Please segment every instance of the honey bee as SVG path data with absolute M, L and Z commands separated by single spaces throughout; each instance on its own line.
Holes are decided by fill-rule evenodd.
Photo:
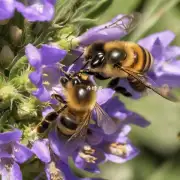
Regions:
M 127 78 L 129 84 L 135 91 L 140 92 L 145 92 L 145 90 L 150 89 L 161 96 L 169 100 L 173 101 L 177 101 L 177 99 L 171 95 L 169 90 L 166 85 L 166 92 L 163 87 L 158 88 L 156 83 L 152 81 L 152 79 L 145 74 L 151 69 L 151 68 L 154 61 L 152 56 L 150 52 L 141 46 L 136 43 L 128 41 L 122 41 L 116 40 L 114 41 L 105 42 L 103 41 L 97 41 L 91 44 L 85 48 L 84 55 L 84 66 L 81 71 L 82 72 L 93 75 L 97 78 L 101 80 L 112 78 L 114 78 L 109 82 L 108 87 L 112 88 L 118 92 L 119 92 L 126 96 L 132 96 L 124 87 L 117 86 L 121 78 Z M 119 27 L 127 31 L 132 29 L 134 22 L 137 19 L 135 15 L 130 15 L 131 19 L 132 20 L 127 23 L 126 27 L 121 26 Z M 127 18 L 128 16 L 119 18 L 118 23 L 122 22 L 123 25 L 124 18 Z M 111 25 L 106 28 L 112 28 L 112 23 Z M 84 69 L 87 65 L 88 69 Z M 115 25 L 113 23 L 113 28 Z
M 98 126 L 102 127 L 102 128 L 106 134 L 111 134 L 115 132 L 116 127 L 113 121 L 108 115 L 100 106 L 96 101 L 96 93 L 93 89 L 94 84 L 86 74 L 77 73 L 73 75 L 66 74 L 66 76 L 61 78 L 60 81 L 63 87 L 63 93 L 65 98 L 58 94 L 52 94 L 52 97 L 56 99 L 59 102 L 58 109 L 55 110 L 47 115 L 43 121 L 37 126 L 37 132 L 42 133 L 46 131 L 51 123 L 54 122 L 56 130 L 62 135 L 68 137 L 68 141 L 76 139 L 85 139 L 87 131 L 91 118 L 93 110 L 95 110 L 97 117 L 97 122 Z

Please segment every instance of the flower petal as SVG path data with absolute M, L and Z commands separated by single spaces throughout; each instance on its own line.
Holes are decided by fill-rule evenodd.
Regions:
M 39 86 L 42 84 L 42 77 L 41 70 L 36 70 L 38 71 L 35 71 L 29 74 L 29 78 L 32 83 L 38 87 Z
M 124 120 L 126 121 L 121 122 L 121 125 L 126 124 L 133 124 L 144 128 L 150 125 L 151 123 L 145 119 L 145 118 L 138 114 L 133 112 L 132 112 L 126 117 L 128 118 Z
M 167 47 L 164 53 L 166 55 L 164 55 L 167 60 L 174 59 L 178 57 L 179 55 L 180 57 L 180 47 L 178 46 L 169 46 L 171 47 Z
M 15 160 L 19 163 L 23 163 L 32 157 L 33 154 L 31 150 L 25 146 L 16 142 L 15 144 L 14 142 L 13 151 L 13 155 L 15 156 Z
M 100 173 L 100 171 L 97 165 L 105 161 L 106 160 L 105 157 L 104 153 L 101 149 L 97 148 L 93 148 L 92 146 L 92 150 L 94 150 L 94 153 L 90 154 L 86 154 L 84 150 L 85 148 L 82 148 L 79 152 L 79 150 L 74 152 L 73 157 L 74 162 L 77 168 L 79 168 L 89 172 L 96 173 Z M 94 162 L 89 162 L 85 159 L 88 158 L 93 159 L 94 157 Z M 85 147 L 87 145 L 83 146 Z M 91 157 L 88 157 L 89 156 Z
M 103 88 L 105 89 L 101 89 L 97 91 L 97 103 L 100 105 L 104 104 L 106 102 L 114 95 L 115 91 L 110 88 Z
M 119 39 L 126 35 L 128 33 L 122 28 L 122 21 L 118 21 L 121 17 L 122 19 L 123 14 L 121 14 L 117 16 L 110 21 L 104 24 L 95 27 L 90 29 L 86 32 L 77 38 L 77 40 L 82 46 L 86 46 L 94 42 L 99 40 L 106 41 L 111 41 Z M 126 19 L 124 18 L 123 22 L 124 26 L 129 23 L 129 19 L 128 18 Z M 118 27 L 119 26 L 121 27 Z
M 28 44 L 25 49 L 25 52 L 29 62 L 31 65 L 32 66 L 36 68 L 36 69 L 40 68 L 42 62 L 41 55 L 38 49 L 34 46 L 32 44 Z
M 0 133 L 0 144 L 10 143 L 11 142 L 15 141 L 19 141 L 22 135 L 22 132 L 20 130 L 16 129 L 14 131 L 4 132 L 5 133 Z
M 26 6 L 22 3 L 18 2 L 16 2 L 16 7 L 17 11 L 21 13 L 27 20 L 28 18 L 28 21 L 48 21 L 52 20 L 52 19 L 54 15 L 54 7 L 51 2 L 50 4 L 48 0 L 45 0 L 41 1 L 35 1 L 32 5 L 28 6 Z
M 64 60 L 62 59 L 66 56 L 67 52 L 67 51 L 61 49 L 56 46 L 51 45 L 47 45 L 46 44 L 42 45 L 42 46 L 40 50 L 42 57 L 42 64 L 46 65 L 50 65 L 58 62 L 62 60 Z
M 80 140 L 76 140 L 68 142 L 67 143 L 68 137 L 66 137 L 62 135 L 58 134 L 54 131 L 51 131 L 49 134 L 49 139 L 48 137 L 50 145 L 51 148 L 57 156 L 59 156 L 62 160 L 65 159 L 73 153 L 73 151 L 75 151 L 81 144 L 82 143 L 78 141 Z
M 64 161 L 58 161 L 56 167 L 62 172 L 63 180 L 81 180 L 81 178 L 79 178 L 76 176 L 75 175 L 70 168 L 68 164 L 63 162 Z
M 14 162 L 13 166 L 11 168 L 10 175 L 10 179 L 13 180 L 22 180 L 22 174 L 20 168 L 18 164 Z
M 51 97 L 50 98 L 50 93 L 48 92 L 44 86 L 40 86 L 37 90 L 37 91 L 32 92 L 33 95 L 37 97 L 40 101 L 44 102 L 49 101 Z
M 2 180 L 8 180 L 6 179 L 15 180 L 22 180 L 22 175 L 19 165 L 15 162 L 11 165 L 9 165 L 10 167 L 11 168 L 7 170 L 5 167 L 1 167 L 1 170 Z M 6 164 L 7 165 L 8 167 L 8 164 Z
M 154 43 L 152 47 L 151 53 L 152 55 L 157 61 L 162 60 L 164 47 L 163 47 L 161 42 L 159 38 L 157 38 Z
M 42 139 L 44 140 L 39 140 L 35 142 L 34 143 L 31 150 L 33 151 L 40 160 L 46 163 L 49 163 L 51 160 L 50 153 L 48 145 L 48 140 L 46 139 Z
M 51 112 L 55 111 L 54 110 L 51 106 L 47 106 L 49 107 L 44 108 L 42 112 L 43 117 L 44 117 Z
M 15 1 L 13 0 L 1 0 L 0 3 L 0 20 L 3 20 L 11 18 L 13 16 L 15 8 Z
M 121 102 L 117 96 L 114 96 L 105 103 L 102 106 L 102 107 L 105 111 L 110 117 L 117 118 L 121 120 L 125 119 L 127 116 L 127 115 L 129 112 L 125 107 L 123 103 Z
M 138 45 L 139 44 L 143 47 L 150 51 L 151 51 L 153 45 L 157 38 L 159 38 L 160 41 L 164 47 L 166 47 L 172 42 L 175 37 L 175 35 L 172 31 L 167 30 L 165 31 L 160 32 L 156 33 L 155 33 L 146 37 L 145 38 L 138 41 Z
M 96 145 L 100 143 L 103 139 L 103 132 L 101 128 L 100 128 L 95 124 L 91 124 L 88 130 L 87 136 L 87 140 L 88 144 L 92 145 Z

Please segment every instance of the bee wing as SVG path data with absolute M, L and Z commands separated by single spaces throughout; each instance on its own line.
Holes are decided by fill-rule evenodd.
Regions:
M 127 69 L 120 67 L 121 69 L 122 70 L 128 74 L 132 77 L 136 79 L 141 82 L 145 87 L 146 85 L 146 88 L 150 89 L 164 98 L 173 102 L 177 102 L 180 100 L 174 96 L 171 92 L 169 86 L 165 84 L 163 86 L 159 87 L 158 86 L 151 78 L 145 75 L 139 74 L 133 72 L 128 69 Z
M 98 126 L 102 127 L 103 131 L 104 129 L 105 134 L 113 134 L 116 130 L 116 125 L 114 121 L 112 119 L 101 107 L 97 102 L 94 108 L 96 112 L 97 118 L 97 120 Z
M 118 16 L 112 20 L 112 23 L 110 25 L 106 26 L 106 28 L 117 27 L 121 28 L 123 30 L 127 33 L 130 33 L 137 25 L 140 20 L 141 15 L 139 14 L 141 13 L 134 12 L 134 13 L 127 15 L 122 16 L 118 18 Z
M 78 128 L 77 128 L 75 133 L 68 139 L 68 142 L 71 142 L 77 140 L 75 139 L 84 140 L 86 137 L 87 131 L 91 116 L 91 113 L 89 112 L 85 119 L 78 125 Z

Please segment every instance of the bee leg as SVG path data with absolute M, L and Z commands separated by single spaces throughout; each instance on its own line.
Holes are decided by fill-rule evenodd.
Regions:
M 57 94 L 52 94 L 51 97 L 55 99 L 61 103 L 66 104 L 67 103 L 61 95 Z
M 119 93 L 127 97 L 132 97 L 132 94 L 127 91 L 126 88 L 125 88 L 121 86 L 117 86 L 119 82 L 119 79 L 121 78 L 115 78 L 113 79 L 109 82 L 107 87 L 110 88 L 114 89 L 116 92 L 117 93 Z
M 94 75 L 97 79 L 102 80 L 106 80 L 110 78 L 111 77 L 105 77 L 102 75 L 98 73 L 97 73 Z
M 110 88 L 114 89 L 116 86 L 117 88 L 117 86 L 119 82 L 120 78 L 115 78 L 111 80 L 109 81 L 111 82 L 109 82 L 107 87 Z
M 111 77 L 105 77 L 99 73 L 90 71 L 89 69 L 87 69 L 79 71 L 82 73 L 85 73 L 89 75 L 94 75 L 97 79 L 102 80 L 106 80 L 110 78 Z
M 58 117 L 58 113 L 54 111 L 52 112 L 51 112 L 48 114 L 47 115 L 44 120 L 41 121 L 37 126 L 36 131 L 39 133 L 44 133 L 48 128 L 52 121 L 53 122 Z
M 115 88 L 113 89 L 117 92 L 115 93 L 119 93 L 125 96 L 126 97 L 132 97 L 132 94 L 127 91 L 126 88 L 119 86 L 118 86 Z

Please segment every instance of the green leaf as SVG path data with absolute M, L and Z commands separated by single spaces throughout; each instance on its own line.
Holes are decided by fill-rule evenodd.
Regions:
M 122 14 L 126 13 L 125 14 L 133 12 L 136 7 L 140 4 L 141 0 L 113 0 L 112 2 L 107 8 L 101 9 L 101 14 L 102 15 L 98 16 L 98 24 L 101 24 L 106 22 L 110 20 L 114 17 L 118 15 L 118 14 Z
M 10 71 L 9 78 L 9 79 L 13 79 L 12 78 L 17 76 L 21 74 L 21 72 L 25 70 L 28 66 L 28 62 L 26 56 L 24 56 L 20 58 L 14 65 L 11 69 Z
M 142 19 L 142 20 L 137 28 L 132 35 L 130 39 L 133 41 L 137 41 L 139 39 L 151 28 L 158 22 L 160 18 L 164 16 L 164 14 L 170 10 L 174 7 L 176 6 L 179 1 L 180 0 L 172 0 L 165 3 L 162 3 L 160 7 L 154 12 L 153 10 L 153 14 L 147 15 L 147 16 L 145 15 Z

